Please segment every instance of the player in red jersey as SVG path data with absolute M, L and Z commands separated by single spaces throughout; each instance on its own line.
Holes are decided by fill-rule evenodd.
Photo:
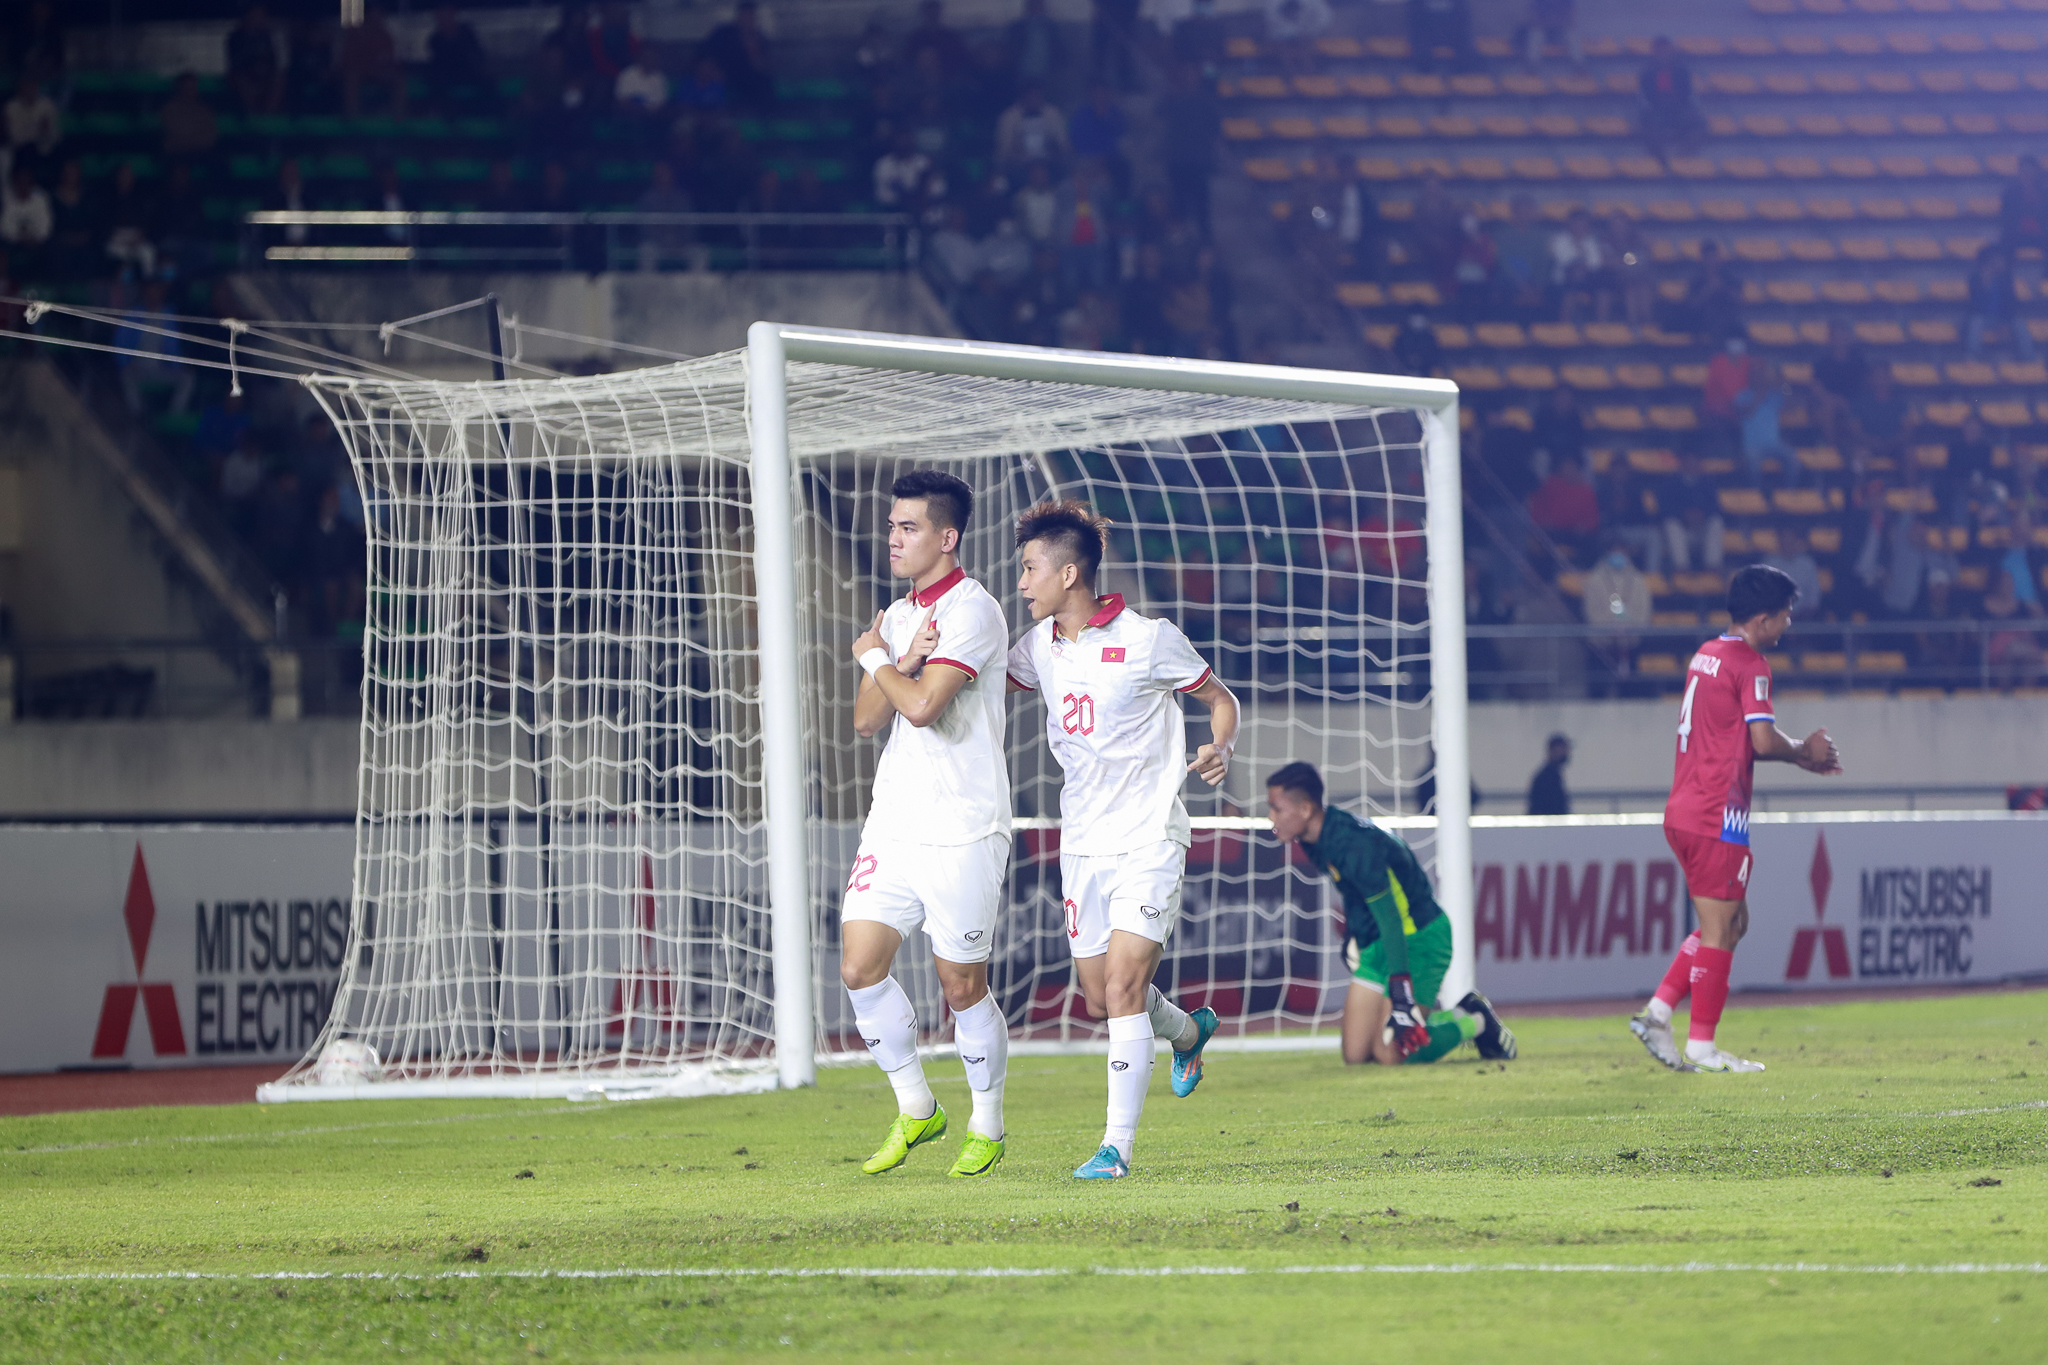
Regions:
M 1788 761 L 1812 773 L 1841 773 L 1838 750 L 1823 728 L 1797 743 L 1776 727 L 1770 666 L 1763 653 L 1777 644 L 1788 628 L 1798 592 L 1793 580 L 1779 569 L 1758 565 L 1743 568 L 1733 576 L 1728 593 L 1729 631 L 1699 647 L 1689 665 L 1677 731 L 1674 778 L 1664 817 L 1666 838 L 1681 864 L 1700 927 L 1684 941 L 1655 994 L 1629 1025 L 1654 1058 L 1677 1070 L 1761 1072 L 1764 1065 L 1722 1052 L 1715 1043 L 1716 1028 L 1728 993 L 1732 953 L 1748 927 L 1747 891 L 1750 879 L 1749 825 L 1754 761 Z M 1674 1007 L 1691 993 L 1689 1040 L 1681 1056 L 1670 1029 Z

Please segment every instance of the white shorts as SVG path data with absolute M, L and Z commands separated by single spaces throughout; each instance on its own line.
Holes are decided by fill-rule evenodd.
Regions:
M 938 958 L 951 962 L 978 963 L 989 959 L 999 910 L 1003 901 L 1012 841 L 1008 834 L 995 834 L 972 844 L 941 846 L 863 840 L 853 865 L 842 904 L 842 920 L 883 923 L 907 938 L 913 929 L 923 927 Z
M 1178 843 L 1163 841 L 1131 852 L 1101 856 L 1061 855 L 1065 918 L 1073 958 L 1099 957 L 1107 952 L 1111 930 L 1124 930 L 1164 945 L 1180 913 L 1187 849 Z

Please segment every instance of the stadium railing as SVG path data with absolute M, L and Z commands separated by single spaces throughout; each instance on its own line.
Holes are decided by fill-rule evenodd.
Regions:
M 267 210 L 244 214 L 241 254 L 245 268 L 262 263 L 302 265 L 350 263 L 613 270 L 815 268 L 905 269 L 918 259 L 919 239 L 914 217 L 901 213 L 635 212 L 510 212 L 375 210 Z M 342 240 L 293 242 L 284 239 L 290 229 L 343 230 Z

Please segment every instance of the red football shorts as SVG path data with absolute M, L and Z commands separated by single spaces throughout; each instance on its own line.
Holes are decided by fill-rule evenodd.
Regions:
M 1677 856 L 1690 896 L 1739 902 L 1746 898 L 1751 868 L 1751 852 L 1749 847 L 1686 831 L 1665 827 L 1667 842 Z

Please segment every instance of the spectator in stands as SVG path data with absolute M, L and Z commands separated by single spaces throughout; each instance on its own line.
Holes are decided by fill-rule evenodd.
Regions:
M 1158 355 L 1171 353 L 1170 329 L 1163 314 L 1168 286 L 1164 271 L 1164 255 L 1158 243 L 1149 242 L 1140 246 L 1136 254 L 1133 276 L 1123 286 L 1122 311 L 1124 328 L 1133 350 L 1141 354 Z
M 12 265 L 31 277 L 40 273 L 44 258 L 43 248 L 52 234 L 54 223 L 50 196 L 36 181 L 33 166 L 25 161 L 14 165 L 0 194 L 0 242 L 5 242 Z
M 1725 557 L 1725 530 L 1714 485 L 1701 471 L 1699 456 L 1690 454 L 1683 459 L 1679 473 L 1666 479 L 1656 491 L 1671 566 L 1678 573 L 1700 570 L 1720 572 Z
M 246 395 L 242 392 L 231 389 L 210 400 L 201 410 L 192 439 L 192 454 L 211 473 L 239 447 L 252 422 Z
M 229 523 L 240 535 L 248 536 L 254 522 L 254 498 L 262 486 L 265 469 L 264 461 L 256 446 L 253 431 L 246 427 L 237 434 L 235 442 L 217 466 L 217 488 L 225 509 Z
M 1036 85 L 1027 85 L 1013 105 L 1003 111 L 997 122 L 994 139 L 995 158 L 999 166 L 1014 172 L 1032 162 L 1064 160 L 1071 152 L 1067 123 L 1060 111 L 1046 102 L 1042 88 Z
M 1864 392 L 1848 402 L 1848 414 L 1852 433 L 1861 450 L 1872 456 L 1895 458 L 1902 453 L 1915 432 L 1916 424 L 1910 401 L 1897 387 L 1890 366 L 1880 365 L 1872 368 Z
M 1965 334 L 1966 353 L 1974 359 L 1981 355 L 1987 334 L 1995 329 L 2006 332 L 2015 355 L 2021 362 L 2031 362 L 2035 357 L 2035 349 L 2029 326 L 2019 312 L 2011 257 L 2003 247 L 1992 245 L 1979 250 L 1969 281 L 1969 300 Z
M 397 59 L 396 45 L 381 4 L 366 4 L 361 24 L 343 30 L 337 64 L 341 79 L 344 109 L 352 117 L 363 112 L 365 91 L 381 99 L 385 110 L 393 117 L 405 116 L 408 97 L 407 78 Z
M 940 230 L 933 233 L 924 248 L 923 263 L 926 275 L 947 307 L 951 308 L 983 271 L 983 258 L 980 246 L 969 232 L 965 207 L 951 203 L 944 208 Z
M 1064 40 L 1059 27 L 1049 15 L 1046 0 L 1025 0 L 1021 15 L 1009 25 L 1005 37 L 1005 49 L 1013 91 L 1033 84 L 1047 89 L 1065 75 Z
M 902 43 L 902 55 L 904 64 L 915 67 L 922 52 L 931 51 L 941 71 L 958 74 L 972 63 L 972 55 L 961 36 L 945 24 L 942 0 L 920 0 L 917 22 Z
M 1585 622 L 1595 631 L 1587 646 L 1606 676 L 1596 671 L 1596 693 L 1619 692 L 1619 682 L 1631 676 L 1633 655 L 1640 638 L 1632 632 L 1651 624 L 1651 596 L 1644 574 L 1635 566 L 1625 542 L 1611 538 L 1601 559 L 1583 576 L 1582 607 Z
M 60 78 L 66 66 L 65 25 L 52 0 L 33 0 L 14 9 L 7 37 L 7 50 L 15 72 L 42 81 L 54 81 Z
M 1314 42 L 1331 29 L 1333 18 L 1328 0 L 1265 0 L 1264 22 L 1266 40 L 1274 54 L 1290 70 L 1305 69 L 1314 57 Z
M 1563 47 L 1573 65 L 1582 65 L 1584 60 L 1576 23 L 1576 0 L 1530 0 L 1526 20 L 1517 32 L 1517 44 L 1531 67 L 1540 65 L 1546 43 Z
M 1667 331 L 1691 335 L 1715 343 L 1742 333 L 1741 314 L 1742 289 L 1719 242 L 1709 239 L 1701 243 L 1699 264 L 1687 281 L 1685 293 L 1681 300 L 1664 308 L 1662 326 Z
M 984 269 L 976 276 L 971 289 L 960 296 L 954 307 L 955 316 L 968 336 L 983 340 L 1008 341 L 1015 339 L 1012 329 L 1015 306 L 999 277 L 991 270 Z
M 2007 184 L 2001 193 L 1999 248 L 2012 253 L 2025 245 L 2048 250 L 2048 178 L 2044 178 L 2039 160 L 2035 155 L 2027 154 L 2019 158 L 2016 178 Z
M 86 189 L 81 161 L 71 157 L 62 167 L 51 195 L 53 229 L 44 251 L 44 267 L 47 273 L 58 280 L 77 280 L 96 273 L 103 258 L 100 249 L 103 239 L 92 198 Z
M 1555 317 L 1555 305 L 1550 301 L 1553 264 L 1550 247 L 1550 232 L 1538 221 L 1535 200 L 1527 193 L 1516 193 L 1510 200 L 1508 221 L 1494 232 L 1497 295 L 1497 307 L 1503 316 L 1527 323 Z
M 614 107 L 620 115 L 649 127 L 669 104 L 670 90 L 669 79 L 651 54 L 641 50 L 615 78 L 611 95 Z M 713 66 L 720 86 L 724 86 L 723 72 L 706 57 L 702 62 Z
M 1453 69 L 1465 69 L 1474 64 L 1471 0 L 1406 0 L 1411 60 L 1419 70 L 1430 71 L 1446 60 Z
M 1808 537 L 1801 530 L 1788 528 L 1779 532 L 1779 548 L 1762 562 L 1787 573 L 1799 588 L 1802 614 L 1818 618 L 1822 610 L 1824 598 L 1820 567 L 1812 552 Z
M 1439 177 L 1431 176 L 1424 183 L 1413 204 L 1408 252 L 1410 259 L 1419 265 L 1429 278 L 1439 284 L 1453 276 L 1466 205 L 1450 194 Z
M 637 211 L 648 213 L 689 213 L 695 208 L 692 197 L 677 181 L 672 163 L 664 158 L 657 158 L 651 168 L 649 185 L 635 203 Z M 680 225 L 661 225 L 641 229 L 639 241 L 639 269 L 649 271 L 674 264 L 688 252 L 692 241 L 691 229 Z M 510 165 L 506 162 L 506 174 L 509 182 Z
M 1493 240 L 1484 230 L 1476 214 L 1468 212 L 1462 218 L 1449 280 L 1444 282 L 1444 292 L 1451 300 L 1456 316 L 1466 321 L 1476 321 L 1488 314 L 1494 293 L 1495 250 Z
M 1092 159 L 1109 171 L 1113 183 L 1119 186 L 1128 184 L 1129 168 L 1121 148 L 1128 129 L 1127 117 L 1110 86 L 1098 81 L 1091 88 L 1089 100 L 1078 109 L 1069 121 L 1067 130 L 1070 148 L 1076 157 Z
M 1159 101 L 1155 111 L 1160 130 L 1160 153 L 1175 212 L 1191 219 L 1206 233 L 1210 223 L 1210 196 L 1221 124 L 1220 111 L 1212 84 L 1190 63 L 1175 68 L 1170 91 Z
M 1570 761 L 1572 745 L 1568 736 L 1554 732 L 1547 740 L 1545 762 L 1532 777 L 1527 791 L 1526 814 L 1534 816 L 1568 815 L 1572 813 L 1570 799 L 1564 780 L 1564 770 Z
M 2017 567 L 2006 563 L 1997 569 L 1993 586 L 1981 603 L 1981 613 L 1993 621 L 2013 627 L 1995 630 L 1986 643 L 1987 659 L 1994 684 L 2001 687 L 2036 687 L 2048 678 L 2048 653 L 2044 653 L 2042 638 L 2042 606 L 2025 569 L 2023 554 Z
M 273 112 L 278 108 L 282 92 L 276 30 L 264 5 L 254 4 L 246 8 L 238 21 L 228 32 L 225 40 L 226 84 L 243 116 Z
M 212 236 L 205 216 L 203 198 L 194 182 L 190 163 L 181 162 L 171 165 L 164 185 L 155 197 L 149 232 L 158 249 L 160 258 L 180 274 L 191 274 L 210 259 Z
M 144 413 L 153 395 L 163 396 L 162 411 L 182 414 L 189 406 L 196 382 L 193 367 L 176 362 L 183 349 L 176 337 L 162 334 L 161 316 L 168 312 L 166 285 L 160 280 L 150 279 L 142 285 L 139 306 L 124 314 L 123 323 L 115 332 L 113 344 L 132 354 L 119 354 L 115 358 L 124 398 L 131 412 Z
M 1720 349 L 1709 359 L 1699 411 L 1703 430 L 1710 444 L 1732 451 L 1740 445 L 1740 413 L 1737 406 L 1739 397 L 1749 386 L 1754 361 L 1748 353 L 1746 341 L 1737 335 L 1724 339 Z
M 1798 467 L 1795 454 L 1783 438 L 1782 419 L 1788 393 L 1780 368 L 1768 359 L 1756 358 L 1750 367 L 1748 386 L 1736 398 L 1735 406 L 1740 423 L 1742 455 L 1753 483 L 1762 481 L 1765 461 L 1777 460 L 1783 475 L 1790 476 Z
M 1592 217 L 1585 209 L 1574 209 L 1563 228 L 1551 238 L 1552 282 L 1560 298 L 1560 317 L 1566 321 L 1583 321 L 1589 314 L 1604 322 L 1612 310 L 1616 280 L 1606 247 L 1595 230 Z
M 1824 437 L 1830 445 L 1844 444 L 1852 422 L 1853 404 L 1868 390 L 1872 366 L 1862 348 L 1855 344 L 1853 333 L 1846 323 L 1836 319 L 1830 326 L 1828 350 L 1813 364 L 1815 413 Z
M 1557 460 L 1567 457 L 1583 461 L 1585 450 L 1585 428 L 1583 415 L 1575 393 L 1569 386 L 1559 385 L 1550 390 L 1545 400 L 1534 412 L 1530 435 L 1531 449 L 1547 453 L 1553 468 Z
M 171 96 L 158 112 L 162 128 L 162 148 L 166 157 L 175 161 L 204 155 L 214 149 L 219 137 L 218 122 L 212 110 L 201 95 L 197 75 L 187 72 L 177 77 Z
M 709 56 L 699 56 L 690 76 L 676 82 L 670 93 L 670 101 L 675 108 L 698 114 L 715 113 L 727 108 L 731 92 L 722 68 Z
M 145 280 L 154 275 L 157 267 L 157 249 L 151 236 L 154 214 L 151 198 L 138 186 L 134 162 L 125 160 L 116 166 L 112 187 L 101 208 L 101 223 L 107 234 L 104 240 L 104 254 L 121 264 L 125 272 Z
M 593 78 L 591 93 L 601 102 L 609 100 L 621 73 L 640 59 L 643 49 L 642 41 L 633 28 L 631 13 L 626 5 L 618 0 L 607 0 L 599 6 L 597 22 L 588 29 L 589 70 Z
M 462 19 L 455 5 L 445 4 L 436 7 L 434 25 L 428 39 L 428 58 L 425 71 L 431 95 L 437 108 L 445 115 L 494 109 L 498 104 L 495 77 L 480 38 L 473 25 Z
M 1586 478 L 1582 457 L 1570 454 L 1553 457 L 1550 473 L 1531 497 L 1529 509 L 1532 524 L 1551 538 L 1576 561 L 1583 562 L 1594 546 L 1601 527 L 1597 494 Z
M 286 109 L 297 115 L 323 115 L 335 113 L 341 106 L 341 90 L 337 68 L 335 31 L 331 22 L 325 19 L 301 18 L 294 23 L 290 39 L 290 53 L 285 72 L 283 102 Z
M 1603 244 L 1613 273 L 1615 295 L 1619 302 L 1622 320 L 1635 327 L 1647 327 L 1653 322 L 1656 298 L 1650 247 L 1636 220 L 1625 212 L 1616 211 L 1606 216 L 1601 225 Z
M 1627 457 L 1617 454 L 1607 471 L 1597 479 L 1602 524 L 1610 539 L 1626 546 L 1635 562 L 1651 575 L 1661 572 L 1666 548 L 1662 528 L 1657 524 L 1655 500 Z
M 892 148 L 875 162 L 872 173 L 872 190 L 875 203 L 884 210 L 915 208 L 927 174 L 932 168 L 932 159 L 916 148 L 912 130 L 905 128 L 897 133 Z
M 1392 350 L 1395 360 L 1408 374 L 1420 377 L 1429 377 L 1437 374 L 1442 364 L 1442 347 L 1427 316 L 1421 313 L 1413 313 L 1393 342 Z
M 1641 136 L 1651 154 L 1664 158 L 1673 151 L 1684 153 L 1694 145 L 1705 125 L 1695 104 L 1692 75 L 1668 36 L 1655 39 L 1651 59 L 1642 70 L 1637 81 L 1642 103 L 1639 119 Z
M 298 160 L 288 156 L 279 165 L 276 184 L 262 206 L 269 211 L 309 212 L 318 207 L 308 194 Z M 312 229 L 299 223 L 278 229 L 285 242 L 294 245 L 304 245 L 311 239 Z
M 13 94 L 0 109 L 4 119 L 8 164 L 26 163 L 38 170 L 42 161 L 52 155 L 63 136 L 62 121 L 58 105 L 43 89 L 40 81 L 33 77 L 22 77 Z
M 378 211 L 392 213 L 405 213 L 414 206 L 407 202 L 395 163 L 384 161 L 377 166 L 374 173 L 376 185 L 374 205 Z M 405 224 L 385 224 L 379 229 L 386 244 L 404 244 L 414 241 L 414 228 Z
M 307 529 L 304 563 L 306 609 L 301 624 L 316 638 L 334 638 L 345 621 L 361 619 L 364 578 L 364 547 L 360 533 L 344 516 L 341 490 L 329 483 L 318 494 L 315 510 Z
M 735 7 L 732 18 L 714 28 L 698 47 L 698 56 L 714 62 L 723 72 L 735 106 L 747 110 L 762 110 L 774 101 L 774 82 L 771 53 L 767 38 L 760 25 L 759 9 L 755 0 L 741 0 Z
M 1014 196 L 1013 207 L 1016 221 L 1024 237 L 1036 247 L 1052 241 L 1059 205 L 1059 191 L 1052 181 L 1049 164 L 1042 160 L 1035 160 L 1027 167 L 1024 184 Z
M 1136 65 L 1140 0 L 1093 0 L 1091 32 L 1091 49 L 1093 72 L 1096 79 L 1104 80 L 1120 91 L 1133 90 L 1137 84 Z

